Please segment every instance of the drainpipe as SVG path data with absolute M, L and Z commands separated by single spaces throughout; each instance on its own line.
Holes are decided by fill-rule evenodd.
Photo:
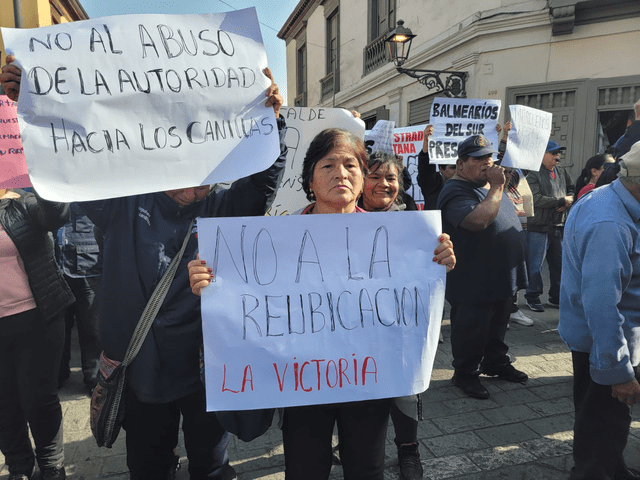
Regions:
M 22 11 L 22 0 L 13 0 L 14 14 L 14 18 L 15 28 L 23 28 Z

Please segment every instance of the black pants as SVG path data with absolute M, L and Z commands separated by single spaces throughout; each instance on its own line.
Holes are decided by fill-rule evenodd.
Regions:
M 285 408 L 282 429 L 285 458 L 285 480 L 326 480 L 329 476 L 332 463 L 332 436 L 335 423 L 338 427 L 339 449 L 345 480 L 382 480 L 384 471 L 385 443 L 391 399 L 358 402 Z
M 36 309 L 14 315 L 0 318 L 0 446 L 10 473 L 30 473 L 34 465 L 34 453 L 29 436 L 29 427 L 35 441 L 35 456 L 41 469 L 60 465 L 64 461 L 62 411 L 57 392 L 57 377 L 64 340 L 64 321 L 62 316 L 46 324 Z
M 228 443 L 228 434 L 219 423 L 214 413 L 206 412 L 204 390 L 165 404 L 153 404 L 140 402 L 132 391 L 128 388 L 126 400 L 126 413 L 123 427 L 126 431 L 127 463 L 131 480 L 165 480 L 175 465 L 173 450 L 178 445 L 179 424 L 181 414 L 183 421 L 182 425 L 189 464 L 189 472 L 191 480 L 209 480 L 217 478 L 214 472 L 228 462 L 226 447 Z
M 452 364 L 457 374 L 464 375 L 476 375 L 480 364 L 489 368 L 498 368 L 509 364 L 508 348 L 504 340 L 512 306 L 512 297 L 492 302 L 451 302 L 451 340 L 453 359 Z
M 611 396 L 612 390 L 611 386 L 597 384 L 591 379 L 590 372 L 589 353 L 572 351 L 574 378 L 574 397 L 575 415 L 573 453 L 575 465 L 571 474 L 570 480 L 608 480 L 613 479 L 616 471 L 625 468 L 623 454 L 630 430 L 631 418 L 630 407 Z
M 82 278 L 73 278 L 65 275 L 65 279 L 71 288 L 77 301 L 68 308 L 65 318 L 66 328 L 65 345 L 60 370 L 60 381 L 68 378 L 70 370 L 69 365 L 70 361 L 71 335 L 74 324 L 77 326 L 79 342 L 81 353 L 81 362 L 84 383 L 91 388 L 96 385 L 99 366 L 99 360 L 102 349 L 99 337 L 99 319 L 98 314 L 101 283 L 101 276 Z

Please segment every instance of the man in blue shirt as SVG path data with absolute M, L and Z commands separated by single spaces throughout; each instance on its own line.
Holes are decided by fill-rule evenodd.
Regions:
M 619 179 L 608 185 L 590 192 L 571 210 L 566 223 L 563 247 L 563 275 L 560 296 L 560 314 L 559 333 L 572 352 L 574 375 L 574 394 L 575 416 L 573 454 L 575 463 L 570 480 L 593 479 L 640 479 L 640 473 L 631 471 L 626 467 L 623 454 L 630 428 L 630 406 L 640 402 L 640 388 L 634 370 L 640 359 L 640 141 L 623 157 Z
M 451 305 L 451 342 L 455 373 L 452 380 L 466 395 L 481 399 L 489 398 L 489 393 L 478 378 L 480 373 L 501 378 L 510 382 L 527 383 L 528 376 L 512 366 L 504 339 L 511 311 L 512 297 L 519 289 L 526 287 L 525 238 L 513 204 L 504 193 L 506 180 L 503 168 L 493 163 L 492 155 L 496 152 L 490 142 L 482 135 L 470 136 L 459 144 L 455 175 L 444 186 L 438 198 L 437 207 L 442 210 L 443 230 L 449 234 L 455 245 L 457 261 L 456 269 L 447 275 L 446 298 Z

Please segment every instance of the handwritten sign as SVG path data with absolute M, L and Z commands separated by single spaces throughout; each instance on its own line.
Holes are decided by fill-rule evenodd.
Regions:
M 61 201 L 100 199 L 209 184 L 236 179 L 268 168 L 278 156 L 279 137 L 272 108 L 265 107 L 265 90 L 271 83 L 262 72 L 267 62 L 255 8 L 226 13 L 202 15 L 128 15 L 108 17 L 32 29 L 1 29 L 7 52 L 14 54 L 23 72 L 18 113 L 32 183 L 44 198 Z
M 424 130 L 427 125 L 416 125 L 414 126 L 394 129 L 394 140 L 393 147 L 396 154 L 402 156 L 405 165 L 412 178 L 412 186 L 407 192 L 414 200 L 419 209 L 424 209 L 424 199 L 422 192 L 417 183 L 418 167 L 418 156 L 423 147 Z
M 499 142 L 496 130 L 496 126 L 500 111 L 501 100 L 460 99 L 448 98 L 438 98 L 432 103 L 430 121 L 434 127 L 434 132 L 429 141 L 429 152 L 431 164 L 455 164 L 458 157 L 457 145 L 469 136 L 482 134 L 493 143 L 496 150 Z
M 506 151 L 502 162 L 502 166 L 538 171 L 541 165 L 551 131 L 552 121 L 552 114 L 544 111 L 521 105 L 509 105 L 513 126 L 508 135 Z
M 16 104 L 5 95 L 0 95 L 0 188 L 19 188 L 32 186 L 29 177 L 21 140 L 17 117 Z
M 343 128 L 364 139 L 364 122 L 354 117 L 351 112 L 344 109 L 332 108 L 281 107 L 281 115 L 285 118 L 287 125 L 287 133 L 285 139 L 288 149 L 286 168 L 271 208 L 268 214 L 272 216 L 291 214 L 304 207 L 309 203 L 303 190 L 301 177 L 303 161 L 310 143 L 317 134 L 328 128 Z
M 444 297 L 445 268 L 431 261 L 441 228 L 439 212 L 387 212 L 381 213 L 198 219 L 199 254 L 213 267 L 215 281 L 203 291 L 202 308 L 208 411 L 236 410 L 345 402 L 416 394 L 427 389 L 437 348 Z

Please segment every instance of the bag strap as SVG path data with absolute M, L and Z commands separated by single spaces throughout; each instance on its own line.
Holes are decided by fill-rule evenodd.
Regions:
M 122 364 L 126 368 L 134 359 L 138 353 L 165 298 L 174 277 L 187 245 L 195 219 L 194 217 L 189 226 L 181 248 L 177 254 L 172 260 L 169 266 L 156 286 L 139 320 L 126 352 Z

